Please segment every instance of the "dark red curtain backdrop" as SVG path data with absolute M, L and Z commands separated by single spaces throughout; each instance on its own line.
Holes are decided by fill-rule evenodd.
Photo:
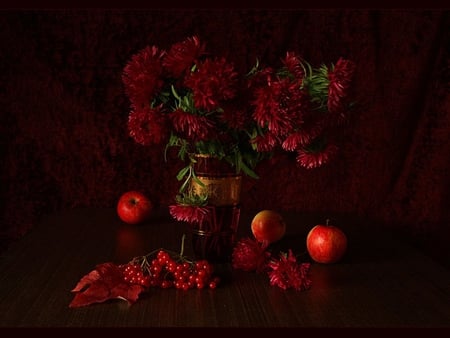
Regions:
M 382 221 L 385 225 L 405 228 L 422 238 L 437 237 L 444 246 L 448 241 L 450 214 L 450 102 L 449 97 L 450 16 L 447 10 L 378 10 L 360 9 L 280 10 L 236 9 L 86 10 L 66 9 L 62 10 L 7 10 L 0 12 L 1 206 L 1 236 L 5 239 L 19 238 L 35 225 L 44 214 L 57 210 L 83 206 L 114 207 L 121 193 L 133 189 L 145 191 L 160 208 L 172 203 L 179 185 L 174 176 L 182 164 L 174 158 L 165 163 L 161 148 L 146 148 L 135 143 L 127 133 L 128 102 L 122 87 L 121 72 L 131 55 L 150 43 L 165 48 L 193 34 L 199 35 L 212 53 L 227 56 L 242 73 L 250 69 L 258 57 L 262 63 L 275 64 L 288 50 L 297 51 L 313 64 L 336 62 L 341 55 L 357 62 L 355 83 L 358 105 L 346 129 L 342 132 L 339 157 L 329 165 L 313 171 L 297 168 L 291 158 L 285 157 L 262 164 L 258 169 L 260 180 L 245 179 L 242 197 L 244 208 L 348 213 Z

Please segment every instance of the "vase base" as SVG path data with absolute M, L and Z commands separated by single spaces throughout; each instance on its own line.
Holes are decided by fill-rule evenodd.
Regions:
M 212 206 L 208 206 L 209 216 L 199 224 L 192 225 L 191 230 L 193 250 L 196 259 L 205 259 L 212 263 L 231 263 L 231 258 L 239 222 L 240 210 L 240 206 L 226 206 L 220 207 Z

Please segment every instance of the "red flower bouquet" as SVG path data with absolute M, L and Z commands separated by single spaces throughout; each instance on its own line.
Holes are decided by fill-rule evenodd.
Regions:
M 199 196 L 188 192 L 189 181 L 197 178 L 193 169 L 194 154 L 209 155 L 229 163 L 236 171 L 257 178 L 254 168 L 260 161 L 273 155 L 277 151 L 296 152 L 297 163 L 304 168 L 315 168 L 327 163 L 337 150 L 337 146 L 326 137 L 331 129 L 341 126 L 351 103 L 348 96 L 355 67 L 354 62 L 340 58 L 335 65 L 313 68 L 295 52 L 287 52 L 276 68 L 255 66 L 249 73 L 241 75 L 236 72 L 234 65 L 222 57 L 211 56 L 197 36 L 193 36 L 172 45 L 167 51 L 155 46 L 148 46 L 134 54 L 123 70 L 123 83 L 131 104 L 128 122 L 129 135 L 138 143 L 144 145 L 163 144 L 166 148 L 177 147 L 179 159 L 187 161 L 187 166 L 180 170 L 177 178 L 183 181 L 177 201 L 186 205 L 202 206 L 206 204 L 207 196 Z

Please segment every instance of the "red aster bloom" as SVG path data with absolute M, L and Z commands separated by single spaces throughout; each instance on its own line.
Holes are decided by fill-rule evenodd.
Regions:
M 266 67 L 266 68 L 260 70 L 248 79 L 248 82 L 247 87 L 250 88 L 257 88 L 264 87 L 268 85 L 269 85 L 269 87 L 276 77 L 274 69 L 270 67 Z
M 292 74 L 296 80 L 301 80 L 303 79 L 305 74 L 304 71 L 300 57 L 295 53 L 289 52 L 287 52 L 286 56 L 283 62 L 290 74 Z
M 171 121 L 175 131 L 183 135 L 185 139 L 197 141 L 204 140 L 208 139 L 215 129 L 214 122 L 210 119 L 205 116 L 196 115 L 189 112 L 186 112 L 180 109 L 177 109 L 169 115 Z
M 337 147 L 333 144 L 327 144 L 322 150 L 314 151 L 309 150 L 305 148 L 298 150 L 296 160 L 299 165 L 308 169 L 313 169 L 321 166 L 327 163 L 337 152 Z
M 333 70 L 328 73 L 329 85 L 328 96 L 328 100 L 327 104 L 329 112 L 338 112 L 344 108 L 345 100 L 347 96 L 348 92 L 355 69 L 355 64 L 351 61 L 340 58 L 335 65 Z
M 210 211 L 205 207 L 196 206 L 188 205 L 182 205 L 178 204 L 169 206 L 169 211 L 172 217 L 177 220 L 186 222 L 190 223 L 194 223 L 201 224 L 210 217 Z
M 254 101 L 255 110 L 253 115 L 256 122 L 262 127 L 266 127 L 275 134 L 281 136 L 285 135 L 293 131 L 296 125 L 301 121 L 301 117 L 307 106 L 305 93 L 301 90 L 298 82 L 286 78 L 275 81 L 270 85 L 260 88 L 255 91 L 256 97 Z
M 244 130 L 252 122 L 251 117 L 251 113 L 245 110 L 244 105 L 240 105 L 234 102 L 232 103 L 224 103 L 222 106 L 223 111 L 219 114 L 220 118 L 229 128 L 239 130 Z
M 181 42 L 173 44 L 163 61 L 163 65 L 168 73 L 174 78 L 178 78 L 182 76 L 186 73 L 190 71 L 192 66 L 199 57 L 205 53 L 205 45 L 200 43 L 198 36 L 193 36 Z
M 232 99 L 236 94 L 238 79 L 238 73 L 234 71 L 234 67 L 223 58 L 215 58 L 214 60 L 208 59 L 198 64 L 197 65 L 197 69 L 186 78 L 185 85 L 192 90 L 196 109 L 213 110 L 219 108 L 221 102 L 228 99 Z
M 294 132 L 290 135 L 283 141 L 282 146 L 283 149 L 289 151 L 294 151 L 303 146 L 309 143 L 312 139 L 310 134 L 302 130 Z
M 270 283 L 270 285 L 279 287 L 285 290 L 289 288 L 292 288 L 299 291 L 309 289 L 311 285 L 311 281 L 308 275 L 310 267 L 310 263 L 298 263 L 295 256 L 293 255 L 292 250 L 289 249 L 288 254 L 282 253 L 280 255 L 280 259 L 276 260 L 272 259 L 268 264 L 268 267 L 272 270 L 268 272 Z
M 248 238 L 244 238 L 239 240 L 233 249 L 232 256 L 232 267 L 235 269 L 240 269 L 246 271 L 253 271 L 262 272 L 266 266 L 267 260 L 270 256 L 270 253 L 266 249 L 268 244 L 266 243 L 263 244 L 258 242 L 254 239 Z
M 162 62 L 162 58 L 165 54 L 165 52 L 160 50 L 155 46 L 149 46 L 132 56 L 132 57 L 125 67 L 122 76 L 122 80 L 124 84 L 126 93 L 130 100 L 132 106 L 136 108 L 141 108 L 150 104 L 153 98 L 155 98 L 160 91 L 164 84 Z
M 138 143 L 144 145 L 158 144 L 167 139 L 168 135 L 167 122 L 167 118 L 162 112 L 162 108 L 159 106 L 154 108 L 145 107 L 143 108 L 137 108 L 130 112 L 128 119 L 128 128 L 130 136 Z
M 258 152 L 269 152 L 273 150 L 277 144 L 278 140 L 277 136 L 273 133 L 269 131 L 262 135 L 258 135 L 250 141 L 250 142 L 255 144 Z
M 303 121 L 302 126 L 298 130 L 286 137 L 282 143 L 282 148 L 287 151 L 294 151 L 302 147 L 306 147 L 308 145 L 317 137 L 322 133 L 323 129 L 323 125 L 322 121 L 315 121 L 312 120 L 308 121 Z

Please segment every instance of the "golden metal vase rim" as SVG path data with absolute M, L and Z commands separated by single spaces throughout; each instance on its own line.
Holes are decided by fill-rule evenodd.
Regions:
M 198 176 L 198 178 L 203 184 L 203 186 L 194 180 L 192 180 L 191 188 L 193 192 L 199 195 L 207 195 L 209 204 L 217 206 L 231 206 L 238 205 L 240 202 L 242 179 L 242 175 L 235 175 L 237 176 L 216 177 L 202 176 Z

